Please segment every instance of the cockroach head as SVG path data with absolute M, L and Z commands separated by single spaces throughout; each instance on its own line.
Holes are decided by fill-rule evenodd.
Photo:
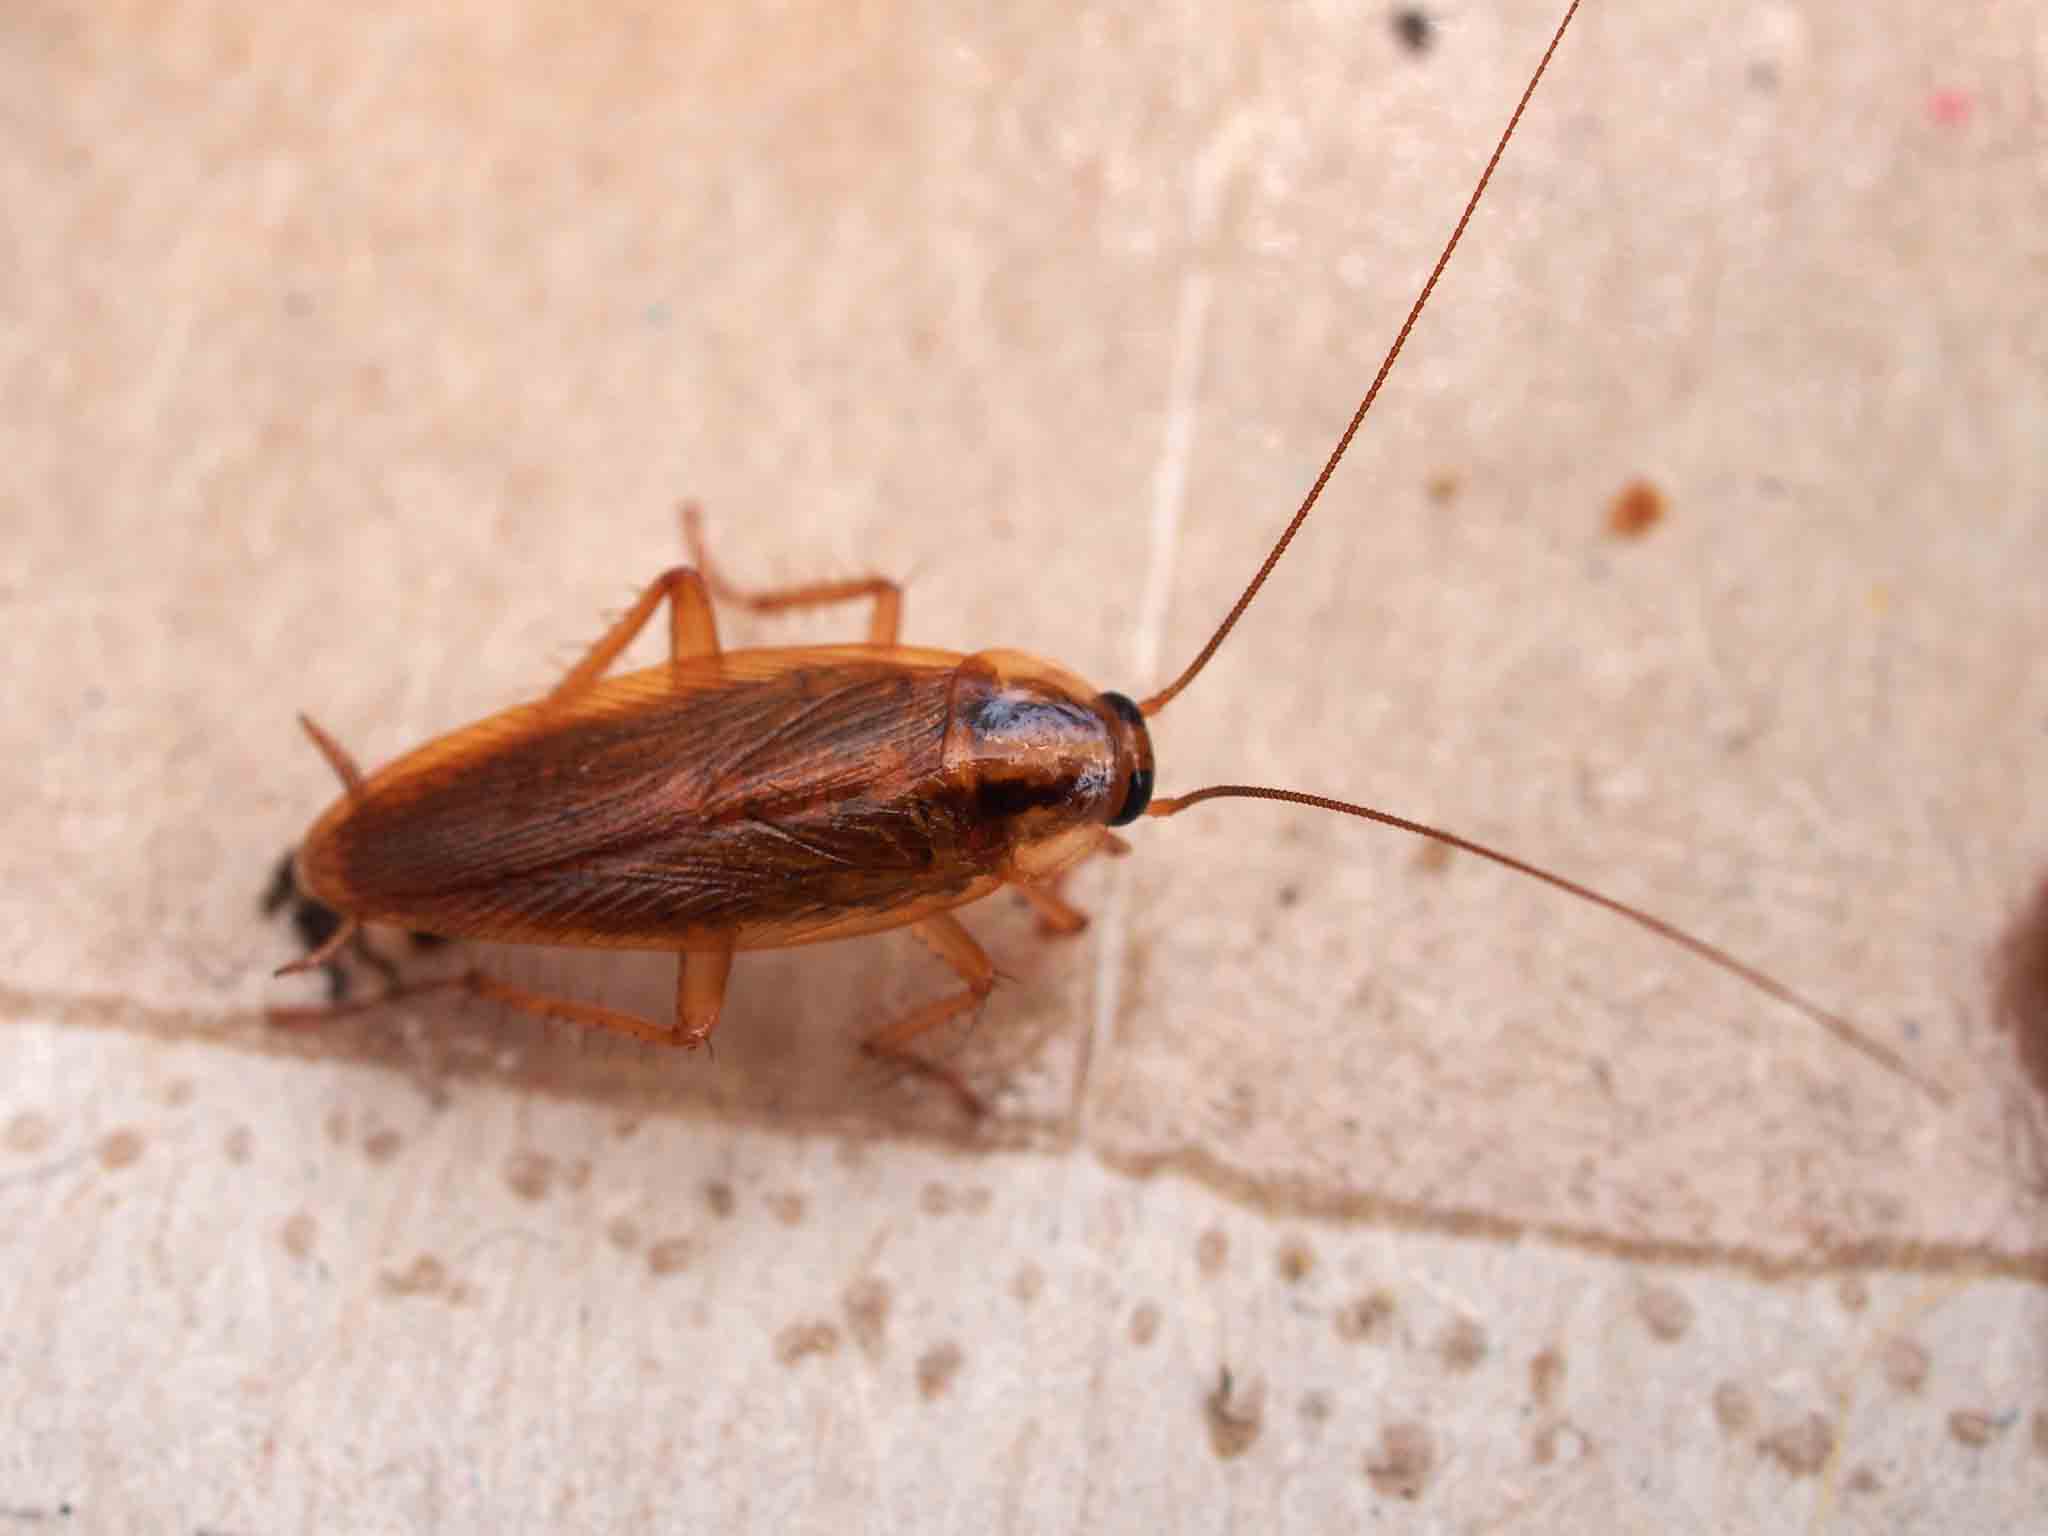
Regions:
M 1107 691 L 1098 696 L 1097 705 L 1110 720 L 1116 751 L 1116 777 L 1121 789 L 1119 808 L 1109 821 L 1111 827 L 1121 827 L 1134 821 L 1144 814 L 1152 799 L 1155 779 L 1153 751 L 1143 713 L 1135 702 L 1121 693 Z

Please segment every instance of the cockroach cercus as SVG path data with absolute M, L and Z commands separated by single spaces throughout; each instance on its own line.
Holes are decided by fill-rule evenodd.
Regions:
M 548 695 L 435 740 L 367 776 L 327 732 L 301 719 L 345 789 L 297 849 L 296 885 L 343 920 L 288 972 L 324 964 L 369 921 L 455 938 L 673 952 L 679 961 L 674 1020 L 668 1024 L 507 984 L 477 970 L 439 983 L 534 1014 L 686 1049 L 712 1038 L 736 952 L 807 944 L 908 927 L 959 974 L 963 986 L 874 1030 L 863 1048 L 930 1073 L 974 1106 L 965 1085 L 909 1050 L 921 1035 L 977 1007 L 992 991 L 996 970 L 953 911 L 1007 886 L 1023 893 L 1050 932 L 1077 933 L 1086 920 L 1058 891 L 1061 875 L 1094 853 L 1126 851 L 1114 829 L 1230 796 L 1281 801 L 1379 822 L 1504 865 L 1616 913 L 1730 972 L 1936 1096 L 1942 1092 L 1888 1048 L 1755 967 L 1647 912 L 1473 840 L 1369 807 L 1282 789 L 1223 784 L 1158 798 L 1147 723 L 1189 686 L 1231 632 L 1307 518 L 1383 385 L 1460 239 L 1577 7 L 1572 0 L 1437 260 L 1356 411 L 1285 529 L 1220 626 L 1177 678 L 1142 701 L 1096 689 L 1057 665 L 1010 650 L 963 654 L 899 644 L 900 588 L 875 577 L 751 593 L 735 589 L 706 561 L 697 517 L 684 516 L 695 565 L 664 571 Z M 712 598 L 771 613 L 865 600 L 872 608 L 861 644 L 722 651 Z M 609 676 L 610 667 L 666 601 L 670 625 L 667 664 Z

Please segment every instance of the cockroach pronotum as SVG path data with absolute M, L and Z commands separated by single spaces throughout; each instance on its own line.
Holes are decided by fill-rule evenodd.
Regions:
M 979 1006 L 995 986 L 995 967 L 952 911 L 1008 886 L 1030 900 L 1047 931 L 1075 934 L 1086 920 L 1058 891 L 1062 875 L 1089 855 L 1127 850 L 1115 829 L 1229 796 L 1280 801 L 1379 822 L 1514 869 L 1638 924 L 1748 983 L 1939 1098 L 1943 1091 L 1883 1044 L 1735 956 L 1647 912 L 1487 845 L 1369 807 L 1290 790 L 1227 784 L 1156 798 L 1148 722 L 1190 685 L 1229 635 L 1305 522 L 1374 402 L 1451 257 L 1577 8 L 1573 0 L 1540 59 L 1442 251 L 1349 423 L 1263 563 L 1207 642 L 1174 680 L 1142 701 L 1095 689 L 1057 665 L 1017 652 L 958 653 L 899 645 L 900 588 L 879 576 L 752 593 L 732 587 L 705 558 L 700 521 L 687 509 L 684 528 L 696 565 L 662 572 L 548 695 L 435 740 L 369 776 L 311 719 L 300 720 L 345 787 L 297 850 L 297 886 L 343 919 L 286 973 L 326 963 L 370 921 L 456 938 L 674 952 L 679 966 L 672 1024 L 511 986 L 479 971 L 398 991 L 454 986 L 520 1010 L 667 1046 L 699 1047 L 713 1036 L 735 952 L 822 942 L 907 926 L 956 972 L 964 985 L 870 1033 L 863 1048 L 933 1075 L 975 1107 L 967 1087 L 909 1049 L 925 1033 Z M 867 601 L 865 643 L 721 651 L 712 599 L 767 613 Z M 608 670 L 666 601 L 670 620 L 667 664 L 607 677 Z

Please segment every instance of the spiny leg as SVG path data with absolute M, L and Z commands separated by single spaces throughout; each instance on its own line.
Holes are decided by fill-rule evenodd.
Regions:
M 786 588 L 752 591 L 733 586 L 710 561 L 703 539 L 701 509 L 694 503 L 685 503 L 681 510 L 685 538 L 696 565 L 713 596 L 760 613 L 779 613 L 868 599 L 874 603 L 869 625 L 868 644 L 893 647 L 897 642 L 900 629 L 902 593 L 898 584 L 885 578 L 871 577 L 805 584 Z
M 640 633 L 665 598 L 670 605 L 670 658 L 672 663 L 688 658 L 720 654 L 716 626 L 704 576 L 688 567 L 673 567 L 656 577 L 627 611 L 600 638 L 547 696 L 552 703 L 573 698 L 594 685 Z
M 865 1054 L 895 1063 L 929 1077 L 946 1087 L 970 1115 L 979 1118 L 986 1107 L 955 1072 L 908 1049 L 913 1040 L 982 1004 L 994 989 L 996 972 L 987 955 L 955 917 L 942 913 L 913 924 L 911 932 L 967 982 L 963 989 L 922 1006 L 882 1027 L 861 1043 Z
M 397 1002 L 440 991 L 457 990 L 539 1017 L 607 1031 L 648 1044 L 689 1049 L 706 1043 L 718 1020 L 731 963 L 731 949 L 714 952 L 678 955 L 677 1021 L 665 1026 L 624 1011 L 563 998 L 501 981 L 475 968 L 460 975 L 396 987 L 375 1000 L 342 1007 L 270 1010 L 271 1022 L 284 1025 L 308 1024 L 361 1014 Z
M 1013 887 L 1032 905 L 1038 915 L 1040 931 L 1050 936 L 1066 937 L 1079 934 L 1087 927 L 1089 919 L 1086 913 L 1064 899 L 1059 890 L 1066 875 L 1062 874 L 1043 882 L 1012 881 Z M 1113 832 L 1103 828 L 1094 852 L 1116 857 L 1127 856 L 1131 850 L 1130 843 Z
M 1065 900 L 1053 883 L 1033 884 L 1019 882 L 1014 887 L 1036 910 L 1040 931 L 1051 936 L 1075 936 L 1086 929 L 1089 919 L 1087 914 Z
M 679 954 L 676 1013 L 681 1045 L 690 1049 L 707 1042 L 719 1019 L 733 958 L 733 948 L 729 945 L 714 951 L 694 951 Z

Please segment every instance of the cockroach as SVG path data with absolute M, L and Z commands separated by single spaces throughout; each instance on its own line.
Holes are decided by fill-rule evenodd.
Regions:
M 1174 680 L 1142 701 L 1096 689 L 1059 665 L 1011 650 L 966 654 L 900 645 L 901 589 L 881 576 L 750 592 L 731 585 L 708 560 L 694 508 L 683 517 L 694 564 L 663 571 L 547 696 L 441 737 L 367 776 L 332 737 L 303 715 L 300 720 L 345 790 L 305 837 L 296 854 L 296 886 L 343 920 L 287 973 L 324 964 L 369 921 L 453 937 L 560 946 L 671 951 L 679 960 L 674 1020 L 667 1024 L 510 985 L 476 970 L 439 983 L 533 1014 L 688 1050 L 712 1039 L 737 951 L 810 944 L 907 927 L 956 972 L 963 985 L 868 1034 L 865 1051 L 932 1074 L 977 1108 L 965 1085 L 909 1048 L 930 1031 L 981 1005 L 997 972 L 954 911 L 1007 886 L 1023 894 L 1051 933 L 1078 933 L 1087 919 L 1059 893 L 1061 876 L 1091 855 L 1127 851 L 1116 829 L 1227 797 L 1273 800 L 1374 821 L 1511 868 L 1646 928 L 1806 1016 L 1858 1051 L 1938 1095 L 1898 1054 L 1734 955 L 1643 910 L 1470 838 L 1362 805 L 1285 789 L 1226 784 L 1159 798 L 1147 724 L 1185 690 L 1227 639 L 1318 502 L 1427 305 L 1578 7 L 1573 0 L 1518 101 L 1458 220 L 1348 425 L 1261 566 L 1206 643 Z M 764 614 L 860 602 L 871 605 L 864 643 L 725 651 L 718 640 L 713 598 Z M 611 676 L 609 669 L 665 603 L 670 627 L 667 664 Z

